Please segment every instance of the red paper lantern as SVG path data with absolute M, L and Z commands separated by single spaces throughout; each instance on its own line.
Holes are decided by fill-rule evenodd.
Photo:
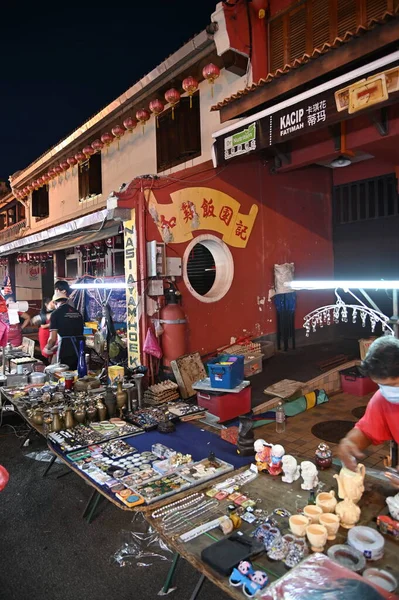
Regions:
M 79 151 L 76 155 L 75 153 L 75 158 L 78 164 L 83 163 L 86 159 L 86 158 L 85 154 L 81 151 Z
M 47 185 L 49 183 L 50 179 L 49 175 L 47 174 L 49 173 L 45 173 L 42 177 L 42 181 Z
M 182 87 L 188 94 L 190 98 L 190 110 L 192 107 L 192 97 L 194 93 L 198 90 L 198 86 L 199 86 L 198 82 L 194 77 L 190 76 L 186 78 L 185 78 L 182 83 Z
M 73 171 L 73 167 L 76 166 L 77 162 L 76 158 L 73 156 L 69 157 L 66 160 L 72 169 Z
M 180 99 L 180 95 L 179 91 L 174 88 L 170 88 L 172 89 L 167 90 L 164 95 L 166 102 L 171 105 L 172 109 L 172 119 L 174 119 L 174 112 L 175 106 L 179 103 Z
M 52 168 L 48 171 L 47 175 L 49 176 L 49 180 L 53 180 L 56 176 L 56 172 L 55 172 L 54 168 Z
M 90 145 L 88 145 L 83 148 L 82 152 L 86 159 L 89 159 L 94 153 L 95 155 L 95 149 Z
M 68 160 L 65 160 L 61 162 L 60 165 L 59 165 L 63 172 L 65 172 L 70 168 L 70 164 L 66 161 Z
M 137 120 L 132 117 L 127 117 L 123 122 L 123 124 L 127 131 L 129 131 L 131 134 L 137 126 L 138 123 Z
M 156 117 L 157 128 L 158 126 L 159 128 L 158 115 L 163 112 L 164 108 L 164 104 L 161 100 L 157 99 L 152 100 L 149 105 L 150 110 Z
M 38 180 L 33 180 L 32 185 L 34 190 L 38 190 L 40 186 L 40 181 Z
M 136 118 L 138 122 L 142 124 L 143 128 L 143 135 L 144 133 L 145 125 L 148 120 L 149 120 L 151 115 L 150 114 L 148 110 L 144 109 L 141 109 L 136 112 Z
M 104 147 L 104 143 L 99 139 L 97 139 L 93 141 L 91 145 L 95 152 L 101 152 L 102 148 Z
M 25 187 L 24 187 L 22 191 L 23 191 L 23 196 L 25 197 L 29 195 L 29 190 L 27 186 Z
M 30 193 L 33 192 L 34 188 L 35 187 L 31 184 L 33 183 L 29 184 L 28 185 L 27 187 Z
M 212 98 L 213 96 L 213 86 L 215 81 L 220 75 L 220 71 L 219 67 L 218 67 L 212 63 L 210 63 L 204 67 L 202 72 L 204 79 L 206 79 L 212 87 L 211 88 Z
M 106 132 L 101 136 L 101 140 L 107 148 L 107 152 L 109 146 L 114 140 L 115 139 L 113 135 L 111 133 L 107 132 Z
M 125 134 L 125 128 L 118 124 L 114 127 L 111 129 L 113 136 L 117 139 L 118 147 L 118 151 L 119 149 L 120 138 Z
M 54 168 L 54 170 L 56 174 L 57 177 L 58 175 L 58 177 L 62 174 L 62 170 L 60 166 L 58 165 L 57 164 Z

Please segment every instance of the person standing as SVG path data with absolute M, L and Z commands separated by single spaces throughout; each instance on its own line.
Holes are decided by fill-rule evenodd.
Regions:
M 80 341 L 84 341 L 83 331 L 84 329 L 84 322 L 81 313 L 69 304 L 67 296 L 58 291 L 54 293 L 53 300 L 56 309 L 52 313 L 50 319 L 50 336 L 44 351 L 50 354 L 58 342 L 58 348 L 57 361 L 68 366 L 72 370 L 77 369 Z
M 44 349 L 46 346 L 50 336 L 50 319 L 51 315 L 55 308 L 55 306 L 51 298 L 45 298 L 43 302 L 42 308 L 40 314 L 40 325 L 38 333 L 38 336 L 41 354 L 47 359 L 51 358 L 52 354 L 47 354 Z
M 30 315 L 26 312 L 22 311 L 18 313 L 18 322 L 14 324 L 10 324 L 8 335 L 8 340 L 12 345 L 14 347 L 20 347 L 23 342 L 22 336 L 23 337 L 22 331 L 30 324 Z M 9 309 L 9 305 L 15 302 L 12 296 L 7 296 L 6 301 L 7 306 Z M 21 325 L 21 320 L 24 322 Z

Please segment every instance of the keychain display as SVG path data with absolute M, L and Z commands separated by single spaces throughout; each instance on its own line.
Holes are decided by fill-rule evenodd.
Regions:
M 186 479 L 192 483 L 199 482 L 199 481 L 203 482 L 234 470 L 234 466 L 213 456 L 207 458 L 186 467 L 181 470 L 180 472 Z
M 101 445 L 103 453 L 107 455 L 108 457 L 113 458 L 120 458 L 137 452 L 136 448 L 135 448 L 126 442 L 120 439 L 116 439 L 105 443 Z
M 190 483 L 178 473 L 163 477 L 160 477 L 156 479 L 138 486 L 135 490 L 146 499 L 145 500 L 148 504 L 153 503 L 169 496 L 180 492 L 190 487 Z

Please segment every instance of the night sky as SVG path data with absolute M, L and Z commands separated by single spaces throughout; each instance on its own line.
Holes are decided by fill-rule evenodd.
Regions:
M 129 3 L 109 2 L 107 10 L 100 8 L 100 3 L 87 3 L 57 2 L 48 7 L 39 3 L 24 4 L 7 1 L 2 6 L 2 22 L 0 34 L 1 87 L 0 98 L 1 123 L 0 150 L 0 180 L 5 178 L 26 166 L 114 99 L 210 23 L 210 18 L 218 0 L 148 0 L 144 2 L 133 0 Z

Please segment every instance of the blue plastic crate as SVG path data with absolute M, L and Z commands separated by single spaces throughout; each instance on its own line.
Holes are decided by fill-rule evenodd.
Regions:
M 207 365 L 212 387 L 217 388 L 232 389 L 238 386 L 244 380 L 244 356 L 240 355 L 221 356 L 217 359 L 213 359 Z M 219 364 L 222 362 L 226 364 Z

